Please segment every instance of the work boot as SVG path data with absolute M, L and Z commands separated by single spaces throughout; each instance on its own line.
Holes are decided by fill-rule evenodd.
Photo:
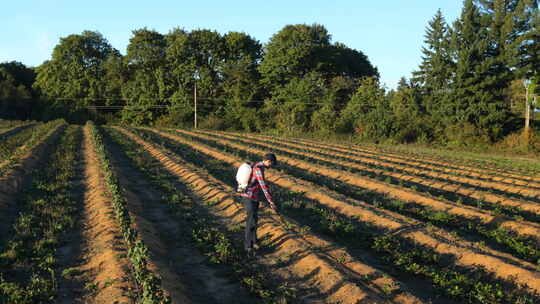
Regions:
M 256 256 L 256 252 L 255 248 L 250 248 L 246 249 L 246 256 L 249 258 L 255 258 Z

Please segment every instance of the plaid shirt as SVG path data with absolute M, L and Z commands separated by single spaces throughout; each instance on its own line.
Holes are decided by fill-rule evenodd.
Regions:
M 262 161 L 255 164 L 252 168 L 252 172 L 248 186 L 246 192 L 241 194 L 241 196 L 249 198 L 253 200 L 258 200 L 259 189 L 263 189 L 262 190 L 267 200 L 270 205 L 274 205 L 273 199 L 268 186 L 265 181 L 264 175 L 264 171 L 265 167 Z

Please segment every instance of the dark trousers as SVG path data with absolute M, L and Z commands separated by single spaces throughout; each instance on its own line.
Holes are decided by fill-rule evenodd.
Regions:
M 247 217 L 246 217 L 245 240 L 244 246 L 246 250 L 250 250 L 257 241 L 257 237 L 256 233 L 257 229 L 258 216 L 259 202 L 252 200 L 249 198 L 244 197 L 243 202 Z

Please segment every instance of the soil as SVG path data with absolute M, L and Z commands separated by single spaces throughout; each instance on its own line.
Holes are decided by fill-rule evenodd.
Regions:
M 467 165 L 449 161 L 447 160 L 442 160 L 435 156 L 431 156 L 415 154 L 408 155 L 380 148 L 371 148 L 355 145 L 353 144 L 349 145 L 326 143 L 322 143 L 310 140 L 302 139 L 295 139 L 296 142 L 303 142 L 330 147 L 344 148 L 354 152 L 366 153 L 377 156 L 382 155 L 388 155 L 400 159 L 417 161 L 418 162 L 456 170 L 462 170 L 462 172 L 475 173 L 483 175 L 488 174 L 491 176 L 497 176 L 503 178 L 517 179 L 532 182 L 537 184 L 540 183 L 540 177 L 521 174 L 517 171 L 515 172 L 506 168 L 503 169 L 495 167 L 489 168 L 483 165 L 481 169 L 473 165 Z
M 540 189 L 500 182 L 475 179 L 466 177 L 459 175 L 452 175 L 434 171 L 434 167 L 426 166 L 428 170 L 412 168 L 407 166 L 395 164 L 390 164 L 386 162 L 365 157 L 353 156 L 334 151 L 330 154 L 301 145 L 297 144 L 273 143 L 267 140 L 263 141 L 250 137 L 249 140 L 243 139 L 226 134 L 218 133 L 221 136 L 233 140 L 248 143 L 253 142 L 298 155 L 308 155 L 313 158 L 329 162 L 343 165 L 348 167 L 393 177 L 406 181 L 425 184 L 431 187 L 458 193 L 478 199 L 485 197 L 485 200 L 493 203 L 506 202 L 511 206 L 521 206 L 533 212 L 540 213 L 540 207 L 536 204 L 527 204 L 523 201 L 509 199 L 504 196 L 491 194 L 487 192 L 472 187 L 481 187 L 489 189 L 495 189 L 509 193 L 532 198 L 540 196 Z M 404 171 L 413 175 L 409 175 L 403 173 L 396 173 L 388 170 L 380 169 L 376 169 L 353 162 L 338 160 L 332 157 L 332 154 L 338 156 L 358 161 L 362 163 L 368 163 L 379 166 L 384 166 Z M 470 186 L 465 186 L 442 182 L 419 177 L 414 175 L 422 175 L 450 181 Z M 317 152 L 325 154 L 324 156 L 285 148 L 288 146 Z M 205 134 L 216 135 L 216 133 L 208 132 L 199 132 Z
M 398 186 L 391 185 L 366 177 L 362 177 L 342 171 L 320 166 L 314 164 L 284 156 L 279 156 L 280 162 L 286 163 L 292 166 L 321 175 L 336 179 L 348 184 L 379 193 L 407 202 L 411 202 L 423 205 L 433 209 L 468 218 L 476 219 L 488 224 L 498 224 L 500 227 L 509 229 L 519 234 L 525 235 L 540 240 L 540 224 L 524 221 L 517 222 L 509 218 L 501 216 L 494 216 L 477 208 L 455 204 L 451 202 L 438 200 Z M 262 155 L 267 152 L 262 150 L 231 142 L 223 141 L 220 143 L 236 148 Z M 215 138 L 190 132 L 183 130 L 176 131 L 192 136 L 196 136 L 211 140 L 215 140 Z
M 17 196 L 20 190 L 24 188 L 31 180 L 31 173 L 47 155 L 52 146 L 61 135 L 65 129 L 65 124 L 51 131 L 38 143 L 29 151 L 22 155 L 17 163 L 13 167 L 6 171 L 4 175 L 0 177 L 0 236 L 8 232 L 6 232 L 12 225 L 12 221 L 17 214 L 18 209 L 16 203 Z
M 372 267 L 355 260 L 348 256 L 345 251 L 328 242 L 308 233 L 301 237 L 296 233 L 285 230 L 281 225 L 278 217 L 263 211 L 263 216 L 260 221 L 259 235 L 265 235 L 265 241 L 271 249 L 256 261 L 270 268 L 273 275 L 278 275 L 283 285 L 296 287 L 302 301 L 314 303 L 359 303 L 384 303 L 388 302 L 375 283 L 355 284 L 347 279 L 354 270 L 364 274 L 376 272 Z M 229 226 L 245 222 L 245 215 L 240 205 L 230 194 L 233 190 L 228 186 L 208 176 L 203 177 L 188 166 L 180 159 L 172 159 L 137 136 L 125 130 L 119 129 L 123 133 L 141 145 L 184 183 L 191 185 L 193 190 L 204 200 L 217 201 L 211 208 L 211 212 Z M 400 293 L 391 300 L 396 303 L 422 303 L 418 298 L 406 293 Z M 344 254 L 347 267 L 338 267 L 335 254 Z M 308 249 L 314 247 L 321 248 L 321 252 Z M 394 280 L 381 276 L 381 280 Z
M 516 276 L 515 281 L 528 287 L 536 292 L 540 292 L 540 275 L 533 264 L 519 260 L 508 255 L 481 248 L 470 243 L 464 242 L 441 230 L 430 228 L 431 230 L 439 232 L 438 234 L 428 233 L 423 229 L 404 230 L 400 235 L 432 248 L 441 254 L 454 256 L 456 260 L 455 264 L 465 267 L 475 267 L 482 266 L 500 278 L 505 279 L 512 279 Z M 186 141 L 179 137 L 161 132 L 156 132 L 163 136 L 166 136 L 177 141 L 190 146 L 204 153 L 216 158 L 224 160 L 232 158 L 224 155 L 224 154 L 206 146 Z M 317 168 L 316 172 L 327 176 L 331 176 L 340 173 L 333 170 L 328 170 Z M 531 232 L 525 230 L 531 228 L 520 223 L 512 222 L 512 226 L 522 226 L 520 231 Z M 344 212 L 351 209 L 346 206 L 338 206 L 334 203 L 333 207 L 342 207 L 339 212 Z M 413 196 L 408 201 L 418 201 L 415 193 L 403 193 Z M 280 161 L 289 162 L 289 160 L 280 156 Z M 321 204 L 328 204 L 329 200 L 325 199 Z M 463 208 L 465 213 L 474 211 Z M 182 131 L 188 134 L 198 136 L 190 132 Z M 309 170 L 309 166 L 303 166 L 304 169 Z M 381 184 L 377 185 L 383 187 L 387 185 Z M 354 216 L 356 213 L 352 213 L 348 216 Z M 383 189 L 386 193 L 389 190 Z M 292 160 L 289 164 L 293 165 Z M 240 161 L 235 163 L 239 165 Z M 361 217 L 360 213 L 356 215 Z M 343 180 L 343 176 L 339 177 Z
M 191 231 L 185 227 L 181 227 L 175 218 L 170 213 L 166 204 L 161 199 L 160 194 L 153 186 L 146 176 L 136 169 L 120 150 L 118 146 L 107 139 L 106 145 L 113 156 L 112 163 L 119 179 L 120 184 L 125 190 L 129 210 L 134 219 L 135 225 L 143 241 L 150 251 L 149 269 L 161 276 L 163 288 L 171 297 L 173 303 L 255 303 L 260 301 L 250 295 L 227 273 L 223 267 L 212 267 L 207 264 L 207 258 L 194 247 L 190 240 Z
M 19 126 L 14 127 L 0 132 L 0 139 L 17 133 L 23 130 L 33 126 L 37 124 L 33 123 L 30 123 L 32 124 L 27 124 Z
M 81 163 L 83 176 L 82 185 L 84 201 L 82 215 L 79 225 L 80 232 L 73 232 L 70 236 L 72 243 L 80 243 L 80 248 L 74 247 L 64 247 L 60 252 L 71 267 L 69 269 L 73 275 L 66 277 L 61 283 L 59 303 L 101 303 L 105 304 L 116 303 L 134 303 L 134 299 L 129 295 L 137 289 L 130 273 L 126 247 L 114 216 L 113 208 L 104 183 L 104 177 L 99 165 L 99 161 L 92 142 L 89 128 L 87 125 L 83 131 L 84 136 L 82 150 L 83 159 Z M 81 238 L 76 240 L 77 235 Z

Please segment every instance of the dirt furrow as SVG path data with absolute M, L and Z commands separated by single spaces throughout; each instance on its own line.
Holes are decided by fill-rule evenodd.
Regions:
M 369 223 L 382 229 L 398 232 L 401 236 L 432 248 L 440 254 L 454 256 L 458 265 L 466 267 L 474 267 L 481 266 L 494 273 L 500 278 L 511 280 L 518 272 L 529 279 L 519 280 L 519 284 L 524 284 L 536 291 L 540 291 L 540 275 L 535 269 L 535 265 L 515 258 L 509 255 L 496 252 L 492 250 L 480 249 L 469 243 L 456 238 L 441 230 L 431 228 L 427 229 L 423 228 L 408 230 L 407 227 L 415 226 L 419 223 L 407 219 L 402 216 L 385 211 L 385 217 L 371 211 L 364 203 L 364 207 L 356 206 L 337 200 L 326 194 L 315 191 L 316 187 L 305 182 L 299 183 L 289 176 L 270 170 L 267 179 L 271 182 L 294 191 L 304 193 L 307 197 L 316 200 L 329 207 L 334 208 L 341 213 Z M 200 152 L 238 167 L 242 163 L 233 157 L 227 155 L 212 148 L 186 140 L 177 136 L 153 130 L 155 133 L 191 147 Z M 530 280 L 535 280 L 532 284 Z
M 334 164 L 341 165 L 366 171 L 381 175 L 390 176 L 400 180 L 422 184 L 437 189 L 443 190 L 448 192 L 457 193 L 480 201 L 507 206 L 520 208 L 522 210 L 534 213 L 540 215 L 540 205 L 535 203 L 516 199 L 460 185 L 438 181 L 410 175 L 398 173 L 387 170 L 375 169 L 355 163 L 350 162 L 346 162 L 332 158 L 331 155 L 325 154 L 330 157 L 323 157 L 317 158 Z M 300 155 L 304 155 L 315 156 L 306 152 L 300 152 L 296 150 L 291 150 L 284 147 L 286 145 L 299 148 L 305 148 L 299 145 L 277 143 L 275 144 L 267 144 L 255 139 L 252 141 L 221 133 L 203 132 L 196 132 L 197 134 L 210 135 L 217 135 L 236 142 L 242 142 L 248 144 L 254 143 L 272 148 Z M 371 160 L 357 157 L 335 154 L 343 157 L 364 162 L 369 162 Z M 429 175 L 428 172 L 419 172 L 419 174 Z M 376 164 L 385 165 L 389 165 L 378 162 Z
M 371 149 L 352 144 L 350 145 L 327 143 L 323 143 L 306 139 L 295 139 L 296 142 L 303 142 L 330 147 L 335 147 L 348 149 L 350 151 L 362 152 L 371 154 L 375 156 L 383 155 L 390 155 L 400 159 L 413 160 L 431 165 L 462 170 L 465 172 L 474 172 L 480 174 L 488 174 L 491 176 L 498 176 L 502 178 L 509 178 L 512 180 L 517 179 L 529 182 L 540 183 L 540 176 L 531 176 L 522 174 L 518 172 L 514 172 L 507 169 L 497 168 L 479 168 L 473 165 L 459 164 L 455 162 L 450 162 L 446 160 L 440 160 L 436 158 L 424 156 L 425 155 L 416 154 L 409 156 L 403 153 L 374 148 Z
M 0 176 L 0 234 L 4 233 L 10 225 L 10 221 L 5 220 L 5 217 L 16 213 L 15 199 L 18 193 L 24 186 L 29 179 L 31 173 L 46 154 L 51 147 L 51 144 L 56 141 L 65 129 L 66 125 L 61 125 L 51 131 L 36 145 L 29 151 L 23 154 L 15 166 L 7 170 L 3 176 Z
M 355 260 L 342 249 L 336 248 L 330 243 L 308 233 L 303 237 L 290 233 L 282 227 L 276 216 L 265 213 L 265 217 L 261 221 L 259 228 L 259 233 L 270 237 L 269 242 L 276 244 L 275 251 L 268 254 L 259 262 L 273 264 L 287 256 L 295 256 L 294 262 L 280 267 L 276 272 L 284 278 L 290 284 L 303 284 L 297 286 L 316 288 L 320 301 L 327 302 L 354 303 L 386 303 L 380 292 L 380 286 L 394 282 L 391 278 L 383 277 L 360 286 L 349 281 L 347 277 L 351 275 L 357 276 L 372 275 L 378 271 L 371 267 Z M 205 200 L 220 201 L 211 209 L 221 220 L 230 225 L 245 222 L 245 214 L 242 208 L 231 196 L 232 188 L 208 177 L 203 177 L 176 159 L 172 159 L 136 135 L 120 128 L 119 130 L 141 145 L 157 159 L 173 174 L 179 177 L 183 183 L 191 185 L 193 190 Z M 421 303 L 418 299 L 406 293 L 400 293 L 391 301 L 395 303 Z M 337 256 L 345 258 L 348 271 L 344 272 L 334 265 Z M 315 246 L 322 248 L 332 248 L 328 252 L 323 253 L 310 250 Z M 287 274 L 292 275 L 292 278 L 287 279 Z M 314 301 L 305 299 L 309 302 Z
M 106 195 L 107 191 L 103 181 L 102 173 L 99 167 L 99 163 L 91 137 L 89 128 L 87 125 L 84 129 L 83 153 L 84 161 L 84 209 L 82 215 L 82 236 L 81 263 L 73 268 L 74 272 L 83 274 L 78 279 L 86 282 L 86 286 L 94 286 L 90 289 L 86 288 L 79 299 L 68 299 L 65 303 L 133 303 L 128 295 L 129 291 L 135 289 L 135 284 L 131 281 L 128 267 L 129 263 L 126 257 L 127 251 L 120 230 L 114 217 L 110 199 Z
M 234 136 L 237 138 L 245 138 L 262 140 L 307 149 L 321 153 L 330 154 L 335 154 L 347 158 L 369 162 L 379 165 L 395 167 L 402 165 L 407 165 L 426 169 L 421 172 L 427 171 L 432 173 L 439 172 L 443 172 L 461 176 L 469 176 L 473 178 L 479 178 L 484 180 L 488 180 L 532 188 L 540 188 L 540 183 L 532 181 L 513 178 L 490 175 L 482 172 L 476 172 L 468 170 L 460 170 L 447 167 L 443 167 L 439 165 L 432 165 L 413 160 L 386 155 L 382 153 L 377 154 L 362 152 L 359 150 L 354 151 L 343 147 L 335 146 L 330 146 L 322 142 L 317 144 L 304 141 L 295 141 L 284 138 L 278 138 L 269 136 L 250 134 L 240 134 L 228 132 L 216 132 L 216 134 Z
M 338 160 L 327 155 L 323 156 L 317 154 L 290 149 L 283 144 L 272 144 L 267 141 L 263 143 L 257 140 L 253 142 L 233 136 L 220 134 L 221 136 L 236 142 L 242 142 L 248 144 L 254 143 L 297 155 L 307 155 L 312 158 L 342 165 L 348 167 L 383 175 L 389 176 L 406 181 L 429 185 L 431 187 L 438 188 L 449 191 L 458 193 L 478 199 L 489 196 L 486 201 L 493 203 L 506 202 L 511 206 L 522 206 L 534 210 L 533 212 L 540 212 L 540 208 L 537 204 L 522 202 L 518 200 L 512 200 L 500 195 L 491 194 L 485 191 L 471 188 L 475 186 L 502 191 L 508 193 L 521 195 L 525 197 L 536 198 L 540 197 L 540 190 L 533 189 L 494 182 L 471 179 L 469 178 L 410 168 L 405 166 L 392 165 L 392 167 L 400 170 L 405 173 L 398 173 L 383 169 L 376 169 L 353 162 Z M 388 164 L 383 162 L 372 160 L 368 158 L 349 157 L 351 159 L 380 166 L 388 166 Z M 464 184 L 469 186 L 457 185 L 429 179 L 413 175 L 422 175 Z M 305 147 L 298 145 L 289 144 L 289 146 L 304 149 Z M 341 154 L 335 153 L 335 154 L 343 157 L 347 157 Z M 215 134 L 210 132 L 208 134 Z
M 206 258 L 187 242 L 184 234 L 192 231 L 181 230 L 177 221 L 170 213 L 166 205 L 162 202 L 161 193 L 157 192 L 147 177 L 133 167 L 115 144 L 107 139 L 107 146 L 112 156 L 111 160 L 117 174 L 120 185 L 124 188 L 129 210 L 143 241 L 149 247 L 151 260 L 148 268 L 161 276 L 163 288 L 170 296 L 173 303 L 257 303 L 240 285 L 233 282 L 228 278 L 218 275 L 215 270 L 207 265 Z M 236 297 L 241 297 L 242 302 Z
M 361 177 L 342 171 L 319 166 L 308 162 L 284 156 L 279 156 L 280 162 L 284 162 L 291 166 L 306 170 L 313 173 L 322 175 L 339 180 L 345 183 L 386 195 L 407 202 L 411 202 L 426 206 L 438 211 L 441 211 L 473 219 L 477 219 L 486 224 L 491 224 L 496 223 L 501 227 L 511 230 L 519 234 L 529 236 L 540 240 L 540 224 L 523 221 L 517 222 L 509 218 L 502 216 L 494 216 L 473 207 L 463 206 L 425 196 L 410 190 L 397 187 L 366 177 Z M 268 152 L 262 150 L 228 142 L 221 143 L 237 149 L 239 149 L 261 155 Z M 183 130 L 178 130 L 182 133 L 192 136 L 214 140 L 215 138 L 198 134 Z
M 25 129 L 33 126 L 37 124 L 34 123 L 29 123 L 31 124 L 26 124 L 14 127 L 4 131 L 0 133 L 0 140 L 6 137 L 17 133 Z

